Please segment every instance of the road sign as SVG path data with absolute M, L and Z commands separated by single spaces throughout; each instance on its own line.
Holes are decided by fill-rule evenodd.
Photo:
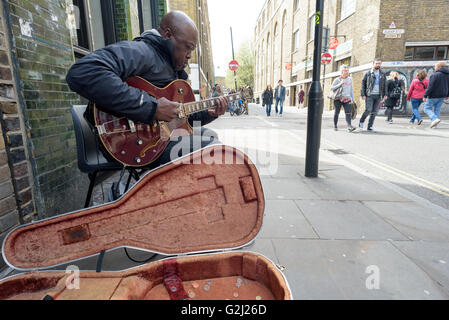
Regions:
M 331 49 L 332 50 L 337 48 L 339 44 L 339 42 L 337 38 L 330 38 L 329 43 L 329 49 Z
M 384 31 L 383 29 L 383 34 L 387 35 L 396 34 L 404 34 L 405 32 L 405 30 L 403 29 L 385 29 Z
M 232 71 L 236 71 L 239 67 L 239 65 L 237 61 L 236 60 L 232 60 L 229 64 L 229 69 Z
M 332 56 L 328 53 L 324 53 L 321 57 L 321 61 L 323 64 L 327 64 L 331 63 L 332 59 Z
M 292 65 L 293 64 L 290 63 L 286 64 L 285 68 L 288 72 L 289 71 L 292 69 Z

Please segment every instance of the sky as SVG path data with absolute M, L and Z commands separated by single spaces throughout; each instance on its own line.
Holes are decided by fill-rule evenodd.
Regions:
M 232 28 L 233 37 L 234 43 L 234 52 L 236 54 L 240 45 L 248 40 L 253 40 L 256 22 L 262 8 L 266 0 L 208 0 L 209 15 L 210 23 L 212 48 L 215 70 L 215 76 L 225 76 L 228 69 L 228 65 L 232 58 L 232 52 L 230 26 Z

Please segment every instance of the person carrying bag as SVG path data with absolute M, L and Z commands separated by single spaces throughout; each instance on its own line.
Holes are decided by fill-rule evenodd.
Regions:
M 347 126 L 348 132 L 352 132 L 356 129 L 351 125 L 353 113 L 352 112 L 354 100 L 353 85 L 352 79 L 349 75 L 349 68 L 345 65 L 341 67 L 341 76 L 335 79 L 331 87 L 331 91 L 328 97 L 334 100 L 335 113 L 334 116 L 334 130 L 338 131 L 337 125 L 340 111 L 342 107 L 345 111 L 345 115 Z

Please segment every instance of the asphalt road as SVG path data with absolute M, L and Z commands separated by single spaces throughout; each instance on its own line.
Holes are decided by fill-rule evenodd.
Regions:
M 449 117 L 443 118 L 441 124 L 435 129 L 429 129 L 430 120 L 424 115 L 424 125 L 418 126 L 409 124 L 409 118 L 401 117 L 396 117 L 393 124 L 385 123 L 385 116 L 378 116 L 374 125 L 375 133 L 358 130 L 352 133 L 347 132 L 343 111 L 340 115 L 339 131 L 334 131 L 333 120 L 333 112 L 324 112 L 323 116 L 321 145 L 322 153 L 330 153 L 363 170 L 367 173 L 373 175 L 407 190 L 418 196 L 446 209 L 449 209 Z M 298 110 L 297 108 L 286 107 L 282 118 L 274 116 L 266 117 L 263 107 L 253 104 L 250 107 L 250 117 L 257 117 L 260 121 L 260 127 L 272 126 L 282 130 L 286 130 L 306 140 L 307 134 L 307 109 Z M 232 122 L 226 121 L 221 122 L 219 126 L 231 126 L 235 128 L 245 128 L 245 116 L 237 117 L 230 117 L 227 113 L 225 117 L 234 118 Z M 352 124 L 358 126 L 360 115 Z

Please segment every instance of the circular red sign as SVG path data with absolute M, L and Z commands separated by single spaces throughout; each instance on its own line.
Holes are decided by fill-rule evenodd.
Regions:
M 328 53 L 324 53 L 321 57 L 321 61 L 323 64 L 327 64 L 331 63 L 332 59 L 332 56 Z
M 236 60 L 232 60 L 229 64 L 229 69 L 232 71 L 236 71 L 239 67 L 239 65 L 237 61 Z
M 285 69 L 288 70 L 288 71 L 292 69 L 292 64 L 290 63 L 288 64 L 286 64 Z
M 337 48 L 339 44 L 339 42 L 337 38 L 331 38 L 329 41 L 329 48 L 332 49 L 332 50 Z

